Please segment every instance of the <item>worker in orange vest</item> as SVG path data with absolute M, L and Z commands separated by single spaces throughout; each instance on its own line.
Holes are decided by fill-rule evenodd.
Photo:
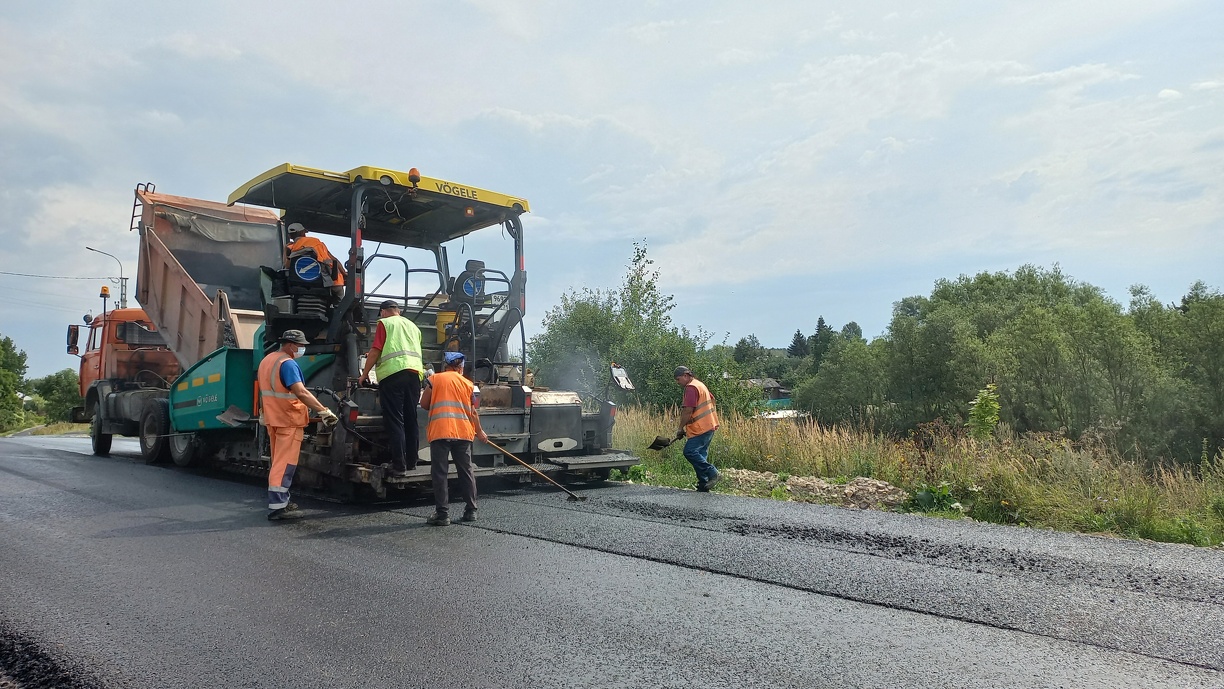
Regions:
M 271 465 L 268 483 L 268 519 L 274 521 L 302 517 L 298 504 L 290 502 L 289 488 L 292 483 L 298 462 L 305 427 L 310 422 L 308 409 L 318 412 L 325 427 L 333 427 L 338 421 L 337 415 L 325 406 L 305 387 L 303 374 L 295 359 L 303 355 L 308 341 L 301 330 L 286 330 L 280 339 L 281 347 L 264 357 L 258 369 L 260 423 L 266 427 L 271 447 Z
M 343 287 L 345 283 L 345 271 L 341 262 L 331 255 L 325 244 L 318 239 L 306 236 L 306 229 L 302 223 L 291 223 L 286 230 L 290 240 L 285 252 L 285 266 L 290 269 L 289 258 L 294 252 L 304 249 L 311 249 L 323 270 L 331 280 L 332 290 L 337 297 L 343 296 Z
M 698 492 L 708 492 L 721 480 L 721 474 L 708 460 L 708 450 L 715 431 L 718 427 L 718 419 L 714 398 L 704 383 L 694 377 L 690 369 L 685 366 L 678 366 L 674 372 L 674 379 L 684 390 L 681 412 L 680 427 L 676 435 L 677 439 L 687 437 L 683 452 L 686 459 L 693 465 L 698 479 L 697 488 Z
M 444 526 L 450 524 L 448 486 L 449 458 L 454 460 L 466 506 L 462 520 L 468 522 L 476 520 L 476 485 L 472 465 L 472 452 L 473 438 L 487 442 L 488 437 L 481 427 L 479 416 L 476 411 L 475 390 L 473 383 L 463 376 L 464 356 L 461 352 L 444 352 L 445 370 L 426 379 L 420 406 L 429 412 L 427 439 L 430 445 L 431 475 L 435 501 L 435 512 L 426 522 L 431 525 Z

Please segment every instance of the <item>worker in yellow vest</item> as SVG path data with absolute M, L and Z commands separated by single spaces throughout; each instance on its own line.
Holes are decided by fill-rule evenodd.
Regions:
M 694 377 L 690 369 L 685 366 L 678 366 L 674 372 L 674 379 L 684 390 L 681 412 L 680 426 L 676 438 L 687 437 L 683 452 L 686 459 L 693 465 L 698 479 L 697 490 L 701 492 L 708 492 L 721 480 L 721 474 L 708 460 L 708 450 L 715 431 L 718 427 L 718 419 L 714 398 L 704 383 Z
M 309 409 L 318 412 L 325 426 L 332 427 L 339 421 L 337 415 L 325 406 L 305 387 L 303 374 L 295 359 L 302 355 L 308 341 L 301 330 L 286 330 L 280 339 L 281 347 L 264 357 L 258 369 L 258 379 L 260 414 L 259 422 L 266 427 L 270 443 L 271 463 L 268 484 L 268 519 L 273 521 L 296 518 L 302 516 L 298 506 L 290 501 L 289 489 L 292 483 L 298 462 L 305 427 L 309 422 Z
M 431 525 L 444 526 L 450 524 L 448 485 L 449 461 L 453 458 L 466 505 L 462 520 L 468 522 L 477 520 L 476 485 L 472 465 L 472 447 L 474 438 L 488 442 L 488 437 L 483 430 L 476 410 L 475 389 L 471 381 L 463 376 L 464 356 L 461 352 L 444 352 L 445 370 L 427 378 L 420 406 L 429 412 L 427 439 L 430 445 L 431 475 L 435 499 L 435 512 L 426 522 Z
M 367 355 L 360 382 L 368 386 L 370 370 L 374 370 L 377 375 L 384 425 L 387 434 L 392 475 L 403 476 L 416 465 L 419 442 L 417 418 L 417 406 L 420 395 L 423 370 L 421 332 L 416 324 L 401 315 L 399 306 L 394 300 L 386 300 L 380 304 L 380 315 L 373 344 Z

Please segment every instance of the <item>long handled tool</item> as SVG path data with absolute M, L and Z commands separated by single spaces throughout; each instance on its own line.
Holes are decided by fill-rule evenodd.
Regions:
M 672 437 L 668 437 L 660 435 L 656 437 L 654 441 L 649 445 L 647 449 L 654 450 L 661 450 L 667 447 L 684 436 L 683 430 Z
M 566 488 L 553 479 L 490 440 L 485 440 L 487 444 L 496 449 L 554 485 L 564 491 L 569 495 L 567 501 L 574 502 L 587 500 L 586 496 L 580 496 Z

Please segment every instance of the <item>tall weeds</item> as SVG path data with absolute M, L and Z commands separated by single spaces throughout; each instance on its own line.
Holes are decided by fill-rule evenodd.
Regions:
M 809 422 L 773 422 L 733 415 L 724 418 L 710 449 L 710 459 L 719 468 L 730 467 L 842 481 L 861 476 L 887 481 L 911 492 L 945 483 L 968 517 L 986 521 L 1214 546 L 1224 540 L 1224 457 L 1207 458 L 1196 468 L 1152 466 L 1122 457 L 1102 443 L 1074 443 L 1056 434 L 1013 435 L 1004 429 L 985 441 L 974 440 L 964 430 L 936 422 L 921 426 L 910 438 L 892 439 L 865 429 L 825 427 Z M 696 479 L 678 443 L 660 452 L 646 450 L 656 435 L 672 436 L 679 422 L 677 413 L 656 413 L 640 408 L 623 408 L 614 429 L 614 446 L 634 451 L 643 461 L 649 481 L 663 486 L 692 486 Z

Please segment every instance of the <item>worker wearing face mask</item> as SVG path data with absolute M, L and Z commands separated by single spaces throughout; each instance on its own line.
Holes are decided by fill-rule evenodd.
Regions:
M 273 521 L 296 518 L 302 516 L 298 506 L 290 501 L 289 489 L 297 467 L 305 427 L 310 423 L 309 411 L 318 412 L 324 427 L 334 427 L 338 421 L 336 414 L 322 404 L 305 386 L 302 371 L 295 359 L 303 355 L 308 341 L 301 330 L 286 330 L 280 339 L 281 347 L 270 353 L 261 361 L 258 372 L 260 423 L 266 427 L 270 443 L 271 463 L 268 485 L 268 519 Z

